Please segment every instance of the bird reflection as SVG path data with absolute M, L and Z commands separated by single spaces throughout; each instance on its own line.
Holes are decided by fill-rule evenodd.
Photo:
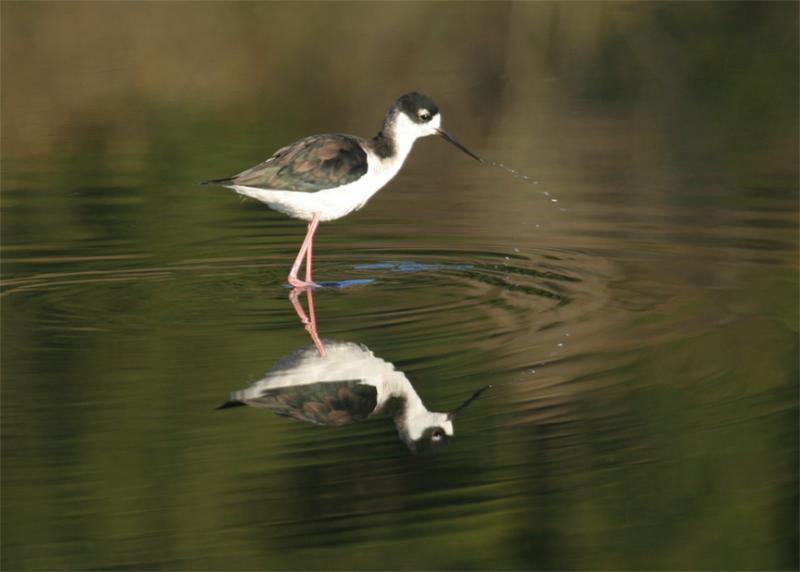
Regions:
M 440 450 L 446 446 L 454 434 L 453 419 L 491 385 L 480 389 L 458 407 L 448 412 L 429 411 L 406 376 L 390 363 L 376 356 L 363 344 L 347 342 L 321 341 L 318 334 L 311 289 L 294 288 L 289 297 L 297 314 L 313 341 L 313 345 L 298 350 L 276 362 L 263 378 L 245 389 L 232 392 L 229 400 L 217 409 L 247 406 L 269 409 L 279 415 L 319 425 L 340 426 L 361 421 L 382 413 L 393 419 L 401 439 L 414 454 L 421 454 Z M 300 301 L 300 294 L 307 293 L 309 312 L 305 312 Z

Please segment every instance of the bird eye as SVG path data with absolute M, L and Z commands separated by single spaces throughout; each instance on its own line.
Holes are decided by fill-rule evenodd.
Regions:
M 430 112 L 425 109 L 423 109 L 418 111 L 418 116 L 421 120 L 426 122 L 430 120 L 432 116 Z
M 441 440 L 444 434 L 441 430 L 437 430 L 432 433 L 432 439 L 433 441 L 437 441 Z

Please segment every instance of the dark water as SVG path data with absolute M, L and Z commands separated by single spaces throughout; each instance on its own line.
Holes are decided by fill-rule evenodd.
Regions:
M 2 561 L 4 569 L 792 569 L 798 566 L 798 225 L 797 4 L 369 5 L 187 4 L 5 4 L 3 8 L 2 333 Z M 248 408 L 214 411 L 230 392 L 256 381 L 281 358 L 311 343 L 288 298 L 285 278 L 305 226 L 222 189 L 196 186 L 197 181 L 239 171 L 303 134 L 332 130 L 372 134 L 392 98 L 413 87 L 430 93 L 443 109 L 444 125 L 475 152 L 519 169 L 530 181 L 470 160 L 437 140 L 420 140 L 400 175 L 355 215 L 319 227 L 314 277 L 345 284 L 313 293 L 319 332 L 325 340 L 360 343 L 407 375 L 428 408 L 445 412 L 488 383 L 494 386 L 458 417 L 451 447 L 436 456 L 412 456 L 386 417 L 337 428 L 311 426 Z M 339 32 L 347 62 L 312 60 L 302 38 L 315 37 L 320 49 Z M 285 32 L 281 42 L 256 34 L 258 21 Z M 121 18 L 142 35 L 106 30 Z M 312 78 L 291 69 L 310 60 Z

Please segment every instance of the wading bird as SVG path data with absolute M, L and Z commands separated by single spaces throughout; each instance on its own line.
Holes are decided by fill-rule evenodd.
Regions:
M 325 342 L 325 356 L 312 345 L 280 359 L 263 377 L 244 390 L 232 392 L 228 401 L 217 409 L 224 409 L 246 405 L 270 410 L 279 415 L 319 425 L 339 426 L 364 420 L 378 413 L 385 413 L 392 417 L 400 437 L 413 453 L 418 454 L 436 451 L 445 447 L 454 434 L 453 419 L 491 385 L 476 392 L 460 406 L 449 412 L 434 412 L 428 410 L 404 373 L 396 370 L 393 364 L 377 357 L 365 346 L 355 343 Z
M 483 161 L 441 128 L 441 115 L 436 104 L 424 94 L 413 92 L 402 96 L 388 109 L 381 131 L 372 139 L 342 134 L 323 134 L 309 136 L 280 149 L 264 162 L 231 177 L 206 181 L 202 184 L 218 184 L 265 203 L 269 208 L 308 222 L 307 233 L 291 268 L 288 281 L 293 287 L 310 287 L 318 285 L 312 279 L 313 238 L 319 223 L 338 219 L 360 208 L 398 173 L 417 138 L 438 135 L 478 161 Z M 305 280 L 298 278 L 298 272 L 305 262 Z

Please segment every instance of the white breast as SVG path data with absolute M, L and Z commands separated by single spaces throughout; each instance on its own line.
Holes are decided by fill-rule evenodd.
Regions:
M 408 382 L 402 372 L 397 372 L 392 364 L 377 357 L 367 348 L 359 344 L 325 341 L 327 356 L 321 357 L 314 346 L 299 350 L 279 360 L 266 374 L 264 378 L 254 383 L 249 387 L 232 395 L 237 400 L 257 399 L 267 390 L 325 382 L 336 382 L 348 380 L 359 380 L 363 383 L 374 386 L 377 390 L 379 409 L 393 392 L 403 391 L 403 379 L 408 386 Z
M 276 190 L 268 190 L 243 186 L 229 186 L 236 192 L 263 202 L 272 209 L 302 220 L 311 220 L 316 213 L 322 221 L 336 220 L 363 206 L 372 196 L 392 179 L 400 169 L 411 147 L 404 153 L 399 153 L 387 159 L 382 159 L 370 152 L 368 154 L 368 170 L 366 174 L 354 182 L 339 187 L 313 192 L 307 192 Z

